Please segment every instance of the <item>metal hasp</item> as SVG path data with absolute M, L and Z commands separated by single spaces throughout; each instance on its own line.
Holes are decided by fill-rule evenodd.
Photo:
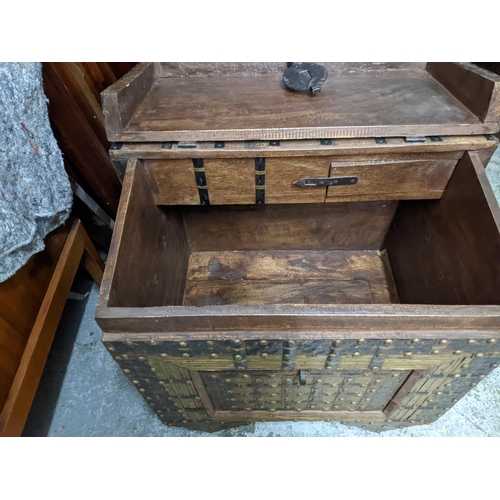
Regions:
M 347 185 L 352 185 L 358 183 L 358 177 L 354 176 L 344 176 L 342 177 L 316 178 L 305 178 L 297 180 L 293 184 L 303 188 L 326 187 L 330 186 Z
M 299 374 L 298 372 L 299 378 L 299 382 L 300 386 L 304 386 L 306 385 L 306 381 L 307 377 L 306 372 L 302 370 L 299 370 Z
M 312 63 L 294 62 L 290 67 L 285 70 L 283 77 L 283 83 L 289 88 L 296 91 L 310 91 L 313 95 L 321 91 L 321 85 L 327 80 L 328 74 L 326 68 L 320 65 Z

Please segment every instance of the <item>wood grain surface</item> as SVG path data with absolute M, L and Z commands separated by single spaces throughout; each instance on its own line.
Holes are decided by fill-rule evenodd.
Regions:
M 313 139 L 280 141 L 279 147 L 271 146 L 269 141 L 236 141 L 226 142 L 224 149 L 217 149 L 213 141 L 198 141 L 195 149 L 180 148 L 177 143 L 171 143 L 169 148 L 163 148 L 163 142 L 143 143 L 126 143 L 119 149 L 110 151 L 111 159 L 119 161 L 130 159 L 152 159 L 209 158 L 251 158 L 260 157 L 271 158 L 323 156 L 332 156 L 332 160 L 339 155 L 346 156 L 369 155 L 386 155 L 415 153 L 422 154 L 437 154 L 445 152 L 462 152 L 457 158 L 461 157 L 464 150 L 480 150 L 498 147 L 498 141 L 494 136 L 488 137 L 482 136 L 441 136 L 439 141 L 431 141 L 430 137 L 423 142 L 407 142 L 401 137 L 386 137 L 384 143 L 377 143 L 374 138 L 357 138 L 332 140 L 331 144 L 321 144 L 321 140 Z
M 211 205 L 251 204 L 255 204 L 255 163 L 253 159 L 210 159 L 204 161 L 204 166 L 206 177 L 206 181 Z
M 126 124 L 110 118 L 107 122 L 108 139 L 137 142 L 151 141 L 216 140 L 220 141 L 360 137 L 375 137 L 425 135 L 467 135 L 497 132 L 499 123 L 484 123 L 424 70 L 407 70 L 403 71 L 371 71 L 332 74 L 323 85 L 321 94 L 312 97 L 303 93 L 295 93 L 283 87 L 281 74 L 249 77 L 214 73 L 211 77 L 201 76 L 157 78 L 148 92 L 150 79 L 139 89 L 135 108 L 132 101 L 115 97 L 124 90 L 111 87 L 105 94 L 105 110 L 122 107 L 127 110 L 107 112 L 106 116 L 112 117 L 117 113 L 131 117 Z M 134 83 L 141 77 L 137 66 L 132 73 L 136 72 Z M 144 72 L 152 72 L 151 66 L 146 66 Z
M 391 275 L 385 271 L 389 268 L 382 261 L 386 256 L 375 251 L 349 251 L 312 251 L 294 252 L 284 251 L 262 252 L 202 252 L 192 254 L 189 264 L 184 305 L 198 306 L 232 304 L 258 305 L 295 303 L 301 304 L 350 303 L 386 303 L 397 302 L 397 295 Z
M 70 228 L 69 224 L 62 226 L 51 232 L 45 240 L 45 249 L 31 257 L 27 263 L 10 278 L 0 284 L 0 410 L 10 388 L 26 344 L 28 340 L 57 262 Z
M 153 198 L 143 165 L 132 159 L 125 177 L 123 190 L 119 208 L 119 215 L 110 248 L 110 254 L 114 255 L 113 264 L 106 267 L 113 273 L 113 284 L 108 293 L 110 304 L 139 307 L 149 305 L 181 304 L 188 261 L 188 246 L 181 214 L 179 209 L 161 210 L 155 206 Z M 105 285 L 109 280 L 105 275 L 104 280 Z
M 398 203 L 394 202 L 378 202 L 334 204 L 235 206 L 211 207 L 183 207 L 183 216 L 190 245 L 191 251 L 276 250 L 319 250 L 324 249 L 377 250 L 381 248 Z M 169 207 L 162 207 L 163 211 L 168 211 Z
M 349 161 L 332 161 L 329 173 L 329 177 L 356 176 L 358 180 L 357 184 L 333 186 L 327 188 L 327 201 L 345 200 L 351 198 L 355 201 L 361 199 L 367 200 L 372 199 L 427 199 L 440 198 L 456 165 L 457 161 L 452 159 L 430 160 L 416 158 L 412 159 L 391 159 L 387 158 L 379 160 L 374 157 L 369 161 L 365 161 L 353 159 Z
M 84 263 L 92 276 L 98 279 L 102 276 L 104 265 L 92 244 L 80 221 L 74 220 L 68 233 L 52 274 L 28 339 L 24 347 L 23 352 L 3 406 L 0 413 L 0 436 L 20 436 L 26 420 L 42 374 L 49 351 L 75 275 L 84 253 L 88 253 L 92 263 L 88 260 Z
M 478 118 L 484 122 L 498 122 L 500 118 L 500 76 L 468 63 L 428 63 L 426 70 L 458 100 L 475 114 Z
M 179 160 L 157 161 L 148 161 L 144 162 L 144 166 L 151 181 L 150 188 L 154 195 L 154 200 L 157 205 L 200 205 L 200 200 L 194 172 L 193 162 L 188 159 L 177 159 Z
M 477 153 L 465 153 L 458 164 L 441 201 L 401 202 L 388 241 L 389 257 L 402 303 L 466 305 L 479 304 L 500 305 L 500 297 L 500 210 Z
M 302 188 L 292 183 L 297 180 L 304 178 L 328 177 L 330 168 L 330 158 L 326 157 L 293 157 L 289 158 L 272 158 L 266 159 L 266 203 L 313 203 L 324 202 L 327 188 Z
M 237 76 L 264 76 L 272 74 L 282 75 L 285 70 L 291 63 L 281 62 L 186 62 L 162 62 L 156 63 L 158 77 L 165 78 L 169 77 L 174 78 L 185 77 L 189 78 L 196 77 L 203 77 L 207 78 L 224 75 Z M 363 63 L 334 62 L 318 62 L 325 67 L 329 74 L 348 73 L 358 73 L 392 71 L 422 70 L 425 69 L 425 63 L 388 62 L 374 63 L 367 62 Z

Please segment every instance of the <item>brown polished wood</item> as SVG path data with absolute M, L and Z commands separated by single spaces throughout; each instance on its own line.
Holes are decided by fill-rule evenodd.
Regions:
M 48 354 L 76 272 L 81 261 L 94 280 L 101 283 L 104 265 L 80 222 L 76 219 L 64 233 L 62 229 L 56 232 L 56 238 L 64 234 L 63 245 L 52 272 L 36 316 L 28 337 L 22 345 L 12 328 L 1 331 L 0 342 L 5 336 L 16 341 L 18 348 L 16 354 L 21 354 L 2 406 L 0 414 L 0 436 L 20 436 L 25 423 L 43 371 Z M 35 268 L 35 278 L 43 276 L 44 268 Z M 13 351 L 1 354 L 9 358 Z M 27 313 L 32 310 L 24 303 Z M 16 295 L 11 291 L 9 295 L 15 299 Z M 41 269 L 40 274 L 36 273 L 37 269 Z
M 241 140 L 281 140 L 288 139 L 436 135 L 470 135 L 498 132 L 498 125 L 495 121 L 498 99 L 495 76 L 482 69 L 451 63 L 453 70 L 461 74 L 468 90 L 457 93 L 454 87 L 433 78 L 433 74 L 417 66 L 412 69 L 407 67 L 379 70 L 374 66 L 365 66 L 363 70 L 351 71 L 347 65 L 331 73 L 322 87 L 322 92 L 314 98 L 287 90 L 281 82 L 283 65 L 264 64 L 249 73 L 244 66 L 233 66 L 234 70 L 224 74 L 224 66 L 208 71 L 195 63 L 190 77 L 181 76 L 189 72 L 185 63 L 179 70 L 180 76 L 174 77 L 175 71 L 169 70 L 169 77 L 162 77 L 164 67 L 157 63 L 143 63 L 103 93 L 103 103 L 108 125 L 108 140 L 113 141 L 171 141 L 200 140 L 228 141 Z M 462 97 L 476 88 L 479 79 L 482 98 L 488 102 L 487 112 L 478 112 L 474 104 Z M 431 72 L 435 67 L 431 64 L 427 66 Z

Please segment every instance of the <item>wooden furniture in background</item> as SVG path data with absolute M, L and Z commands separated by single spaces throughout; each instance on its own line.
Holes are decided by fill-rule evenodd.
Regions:
M 497 147 L 500 115 L 500 78 L 470 64 L 329 64 L 329 77 L 316 97 L 292 92 L 279 85 L 285 63 L 150 64 L 140 64 L 103 94 L 108 139 L 118 141 L 109 154 L 124 185 L 96 314 L 108 350 L 163 423 L 210 431 L 262 420 L 336 420 L 375 431 L 433 422 L 500 363 L 500 211 L 483 169 Z
M 65 225 L 52 232 L 46 239 L 46 247 L 44 251 L 33 256 L 24 267 L 8 280 L 0 284 L 0 302 L 2 306 L 0 315 L 0 436 L 20 436 L 24 426 L 43 371 L 48 354 L 77 269 L 81 262 L 95 281 L 100 284 L 104 267 L 103 263 L 79 220 L 71 218 Z
M 104 125 L 104 118 L 100 101 L 100 93 L 133 67 L 136 63 L 84 63 L 69 62 L 65 63 L 43 63 L 43 77 L 45 94 L 49 100 L 48 106 L 49 116 L 54 134 L 64 155 L 66 169 L 73 179 L 113 218 L 115 217 L 120 193 L 120 185 L 109 159 L 108 150 L 111 144 L 107 141 Z

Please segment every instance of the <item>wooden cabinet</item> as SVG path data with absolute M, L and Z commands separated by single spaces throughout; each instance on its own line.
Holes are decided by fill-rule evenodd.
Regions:
M 283 90 L 267 65 L 227 65 L 222 68 L 231 78 L 209 76 L 218 66 L 144 65 L 106 92 L 105 101 L 134 85 L 148 74 L 153 78 L 147 94 L 137 98 L 136 108 L 109 119 L 108 134 L 128 141 L 139 140 L 114 146 L 110 158 L 124 176 L 120 207 L 96 315 L 108 350 L 165 424 L 212 430 L 260 420 L 336 420 L 377 430 L 432 422 L 498 365 L 500 354 L 500 212 L 483 168 L 497 145 L 496 138 L 477 134 L 478 123 L 493 133 L 499 126 L 484 119 L 497 115 L 470 110 L 460 102 L 461 88 L 452 93 L 434 79 L 435 65 L 369 74 L 334 73 L 324 92 L 337 92 L 339 116 L 322 101 Z M 323 128 L 334 135 L 356 123 L 365 108 L 366 123 L 379 122 L 395 136 L 322 139 Z M 266 140 L 270 125 L 278 121 L 290 123 L 308 122 L 315 139 L 287 139 L 299 129 L 278 129 L 278 139 Z M 223 107 L 218 92 L 250 69 L 260 74 L 243 78 L 255 95 L 229 96 Z M 213 142 L 207 142 L 206 117 L 199 109 L 189 123 L 189 107 L 180 113 L 188 89 L 199 107 L 213 106 Z M 433 136 L 405 138 L 405 126 L 396 127 L 395 122 L 420 123 L 416 129 Z M 440 123 L 445 117 L 469 116 L 471 126 L 458 129 Z M 414 91 L 427 109 L 436 104 L 431 117 L 416 112 Z M 465 66 L 466 70 L 492 83 L 491 92 L 498 84 L 488 73 Z M 268 108 L 272 84 L 283 109 Z M 348 92 L 345 80 L 365 90 L 365 97 Z M 384 114 L 381 99 L 394 100 L 394 109 Z M 187 144 L 182 144 L 188 124 L 197 124 Z M 494 97 L 483 96 L 484 106 L 495 106 Z M 233 98 L 238 109 L 226 108 Z M 347 98 L 353 111 L 347 115 Z

